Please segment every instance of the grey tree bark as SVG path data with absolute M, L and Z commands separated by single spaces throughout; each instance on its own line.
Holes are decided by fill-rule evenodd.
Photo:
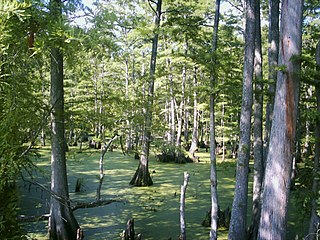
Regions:
M 216 149 L 215 142 L 215 96 L 214 94 L 216 78 L 217 78 L 215 72 L 216 58 L 215 54 L 217 49 L 218 31 L 219 22 L 220 14 L 220 0 L 215 0 L 215 10 L 214 27 L 212 39 L 212 54 L 210 70 L 210 156 L 211 168 L 210 172 L 211 190 L 211 219 L 210 236 L 210 240 L 214 240 L 217 239 L 218 219 L 218 203 L 217 182 L 216 159 L 215 147 Z
M 254 8 L 255 0 L 246 0 L 245 5 L 245 14 L 246 18 L 245 37 L 244 64 L 243 77 L 242 103 L 240 121 L 240 134 L 239 149 L 236 173 L 236 183 L 230 223 L 228 239 L 246 239 L 247 211 L 248 180 L 250 149 L 251 120 L 253 99 L 253 69 L 254 65 L 255 31 L 255 13 Z
M 274 104 L 275 86 L 277 75 L 276 67 L 278 66 L 279 44 L 279 4 L 280 0 L 269 0 L 269 24 L 268 29 L 269 27 L 268 36 L 268 74 L 269 74 L 268 78 L 269 82 L 268 87 L 266 108 L 266 112 L 264 144 L 264 164 L 266 161 L 267 153 L 269 145 L 269 141 L 271 128 L 273 111 Z
M 263 118 L 263 83 L 262 60 L 261 31 L 260 14 L 260 0 L 256 0 L 255 9 L 255 15 L 256 19 L 255 24 L 255 47 L 254 70 L 255 81 L 254 100 L 254 123 L 253 128 L 254 142 L 253 146 L 254 158 L 254 172 L 253 195 L 252 220 L 250 230 L 250 239 L 255 239 L 257 238 L 260 215 L 261 206 L 260 201 L 260 197 L 262 189 L 262 185 L 264 169 L 263 164 L 263 131 L 262 126 Z
M 52 111 L 51 114 L 51 145 L 52 149 L 51 158 L 51 191 L 56 195 L 60 197 L 58 198 L 52 195 L 50 205 L 50 213 L 48 229 L 49 237 L 51 239 L 76 239 L 79 226 L 70 207 L 67 176 L 65 152 L 66 150 L 66 145 L 64 121 L 64 102 L 63 71 L 63 56 L 57 45 L 51 49 L 51 87 L 50 91 Z M 61 0 L 52 0 L 50 3 L 50 9 L 53 19 L 60 19 L 62 14 L 62 5 Z
M 160 24 L 161 10 L 162 4 L 162 0 L 158 0 L 156 4 L 157 6 L 155 13 L 155 30 L 153 39 L 152 44 L 152 49 L 150 65 L 150 70 L 148 86 L 147 100 L 145 110 L 144 112 L 145 116 L 143 129 L 142 148 L 139 164 L 137 169 L 133 177 L 130 182 L 131 185 L 138 186 L 149 186 L 153 184 L 150 174 L 148 164 L 149 166 L 149 155 L 151 138 L 152 116 L 153 103 L 154 91 L 154 82 L 156 66 L 157 51 L 158 45 L 158 38 L 159 36 L 158 31 Z
M 302 22 L 303 0 L 283 0 L 281 11 L 280 41 L 279 62 L 281 69 L 278 73 L 272 125 L 271 130 L 269 149 L 266 166 L 263 187 L 262 202 L 260 223 L 258 237 L 260 239 L 285 239 L 286 235 L 287 213 L 289 197 L 291 176 L 292 160 L 294 152 L 297 113 L 298 105 L 298 98 L 300 75 L 300 60 L 302 39 Z
M 308 239 L 313 240 L 311 239 L 316 239 L 316 234 L 319 227 L 320 221 L 320 219 L 317 213 L 317 210 L 318 206 L 317 201 L 319 185 L 319 180 L 317 176 L 318 176 L 320 156 L 320 117 L 319 119 L 320 113 L 320 40 L 317 45 L 316 52 L 317 74 L 317 78 L 315 82 L 316 86 L 315 85 L 316 94 L 317 108 L 318 118 L 316 119 L 315 126 L 315 150 L 313 170 L 313 182 L 312 187 L 313 197 L 311 203 L 311 215 L 310 219 L 308 235 Z

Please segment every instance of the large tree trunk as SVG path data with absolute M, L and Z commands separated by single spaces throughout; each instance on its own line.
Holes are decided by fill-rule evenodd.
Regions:
M 267 98 L 266 111 L 265 131 L 264 150 L 264 164 L 266 161 L 267 153 L 269 145 L 269 141 L 271 128 L 274 103 L 275 85 L 277 74 L 276 68 L 278 65 L 279 41 L 279 4 L 280 0 L 269 0 L 269 20 L 268 43 L 268 62 L 269 82 Z
M 253 128 L 254 134 L 254 150 L 253 148 L 254 156 L 254 172 L 253 195 L 252 222 L 250 232 L 250 238 L 255 239 L 257 238 L 260 215 L 261 206 L 260 201 L 260 197 L 262 189 L 263 174 L 264 170 L 263 163 L 263 132 L 262 128 L 263 96 L 262 59 L 261 35 L 260 12 L 260 0 L 256 0 L 255 11 L 256 20 L 255 23 L 255 50 L 254 69 L 255 81 L 254 104 L 254 124 Z
M 216 160 L 215 147 L 216 149 L 215 142 L 215 97 L 214 92 L 216 79 L 215 68 L 216 60 L 215 53 L 217 49 L 218 31 L 219 22 L 220 14 L 220 0 L 216 0 L 215 5 L 216 3 L 214 26 L 212 41 L 212 57 L 210 69 L 210 153 L 211 171 L 210 175 L 211 187 L 211 221 L 210 236 L 210 240 L 214 240 L 217 239 L 218 219 L 218 205 L 217 182 Z
M 318 228 L 318 224 L 320 223 L 320 219 L 317 213 L 318 206 L 317 202 L 318 196 L 319 181 L 318 176 L 320 156 L 320 119 L 319 117 L 316 119 L 315 126 L 315 151 L 313 171 L 313 182 L 312 187 L 313 197 L 311 203 L 312 208 L 311 209 L 311 216 L 309 226 L 309 232 L 308 239 L 316 239 L 316 235 Z M 316 87 L 315 85 L 316 92 L 317 110 L 318 116 L 320 116 L 320 40 L 317 45 L 316 52 L 317 72 Z
M 301 47 L 303 0 L 282 0 L 281 19 L 279 63 L 282 68 L 278 75 L 272 125 L 270 139 L 269 149 L 265 171 L 264 186 L 262 197 L 262 204 L 259 230 L 258 239 L 285 239 L 286 235 L 287 213 L 289 197 L 292 162 L 294 151 L 294 147 L 298 102 L 298 98 L 300 75 L 300 63 Z
M 51 103 L 52 107 L 51 120 L 52 131 L 51 142 L 52 151 L 51 160 L 51 191 L 60 197 L 51 196 L 49 225 L 48 230 L 50 239 L 76 239 L 79 226 L 70 207 L 69 200 L 68 184 L 67 180 L 66 161 L 65 155 L 66 147 L 64 123 L 64 100 L 63 93 L 64 95 L 63 84 L 63 56 L 58 48 L 52 48 L 51 53 Z M 53 0 L 51 3 L 51 12 L 53 17 L 60 18 L 61 14 L 61 0 Z
M 236 173 L 236 181 L 235 192 L 232 209 L 229 232 L 229 239 L 246 239 L 247 207 L 248 185 L 249 160 L 250 154 L 250 137 L 253 96 L 252 97 L 253 91 L 253 75 L 255 39 L 255 17 L 254 6 L 255 0 L 246 0 L 245 7 L 246 17 L 245 40 L 243 81 L 242 102 L 240 122 L 240 135 L 238 159 Z
M 154 91 L 154 82 L 156 66 L 157 51 L 158 43 L 158 31 L 160 23 L 162 0 L 158 0 L 157 4 L 157 8 L 155 20 L 155 31 L 152 43 L 152 51 L 150 65 L 150 71 L 148 91 L 146 107 L 145 112 L 144 127 L 142 143 L 142 148 L 140 160 L 139 165 L 130 183 L 131 185 L 138 186 L 149 186 L 153 184 L 149 171 L 148 162 L 149 164 L 149 156 L 151 137 L 152 118 L 152 114 Z

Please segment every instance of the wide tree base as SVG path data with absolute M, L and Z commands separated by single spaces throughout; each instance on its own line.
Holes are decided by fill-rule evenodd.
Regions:
M 130 185 L 136 186 L 138 187 L 149 186 L 153 185 L 153 182 L 148 169 L 146 167 L 142 167 L 142 166 L 140 163 L 139 165 L 131 181 L 130 180 Z
M 50 217 L 49 218 L 49 226 L 48 230 L 49 234 L 49 239 L 77 239 L 77 237 L 79 229 L 79 225 L 76 220 L 70 207 L 67 206 L 67 203 L 61 203 L 56 200 L 55 199 L 53 204 L 52 202 Z

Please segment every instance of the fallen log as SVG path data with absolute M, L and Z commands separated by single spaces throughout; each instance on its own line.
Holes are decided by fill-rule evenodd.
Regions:
M 50 215 L 51 214 L 42 214 L 44 215 L 37 216 L 33 216 L 19 215 L 17 216 L 17 220 L 23 222 L 31 222 L 44 221 L 49 219 Z
M 122 200 L 118 199 L 104 199 L 104 200 L 99 199 L 91 202 L 73 202 L 74 206 L 71 207 L 72 211 L 74 211 L 81 208 L 92 208 L 106 205 L 110 204 L 114 202 L 122 202 Z
M 73 205 L 70 210 L 74 211 L 81 208 L 92 208 L 106 205 L 110 204 L 114 202 L 122 202 L 122 200 L 118 199 L 107 199 L 103 200 L 97 200 L 90 202 L 73 202 L 74 207 Z M 44 221 L 49 219 L 50 215 L 51 214 L 42 214 L 44 215 L 36 216 L 17 215 L 17 220 L 23 222 L 29 222 Z

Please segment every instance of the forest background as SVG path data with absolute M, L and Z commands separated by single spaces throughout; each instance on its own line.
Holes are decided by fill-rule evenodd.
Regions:
M 175 162 L 198 161 L 195 153 L 199 147 L 210 148 L 211 160 L 214 174 L 215 154 L 222 154 L 222 161 L 229 157 L 239 159 L 236 174 L 237 183 L 247 187 L 249 181 L 240 182 L 241 163 L 244 159 L 244 173 L 249 170 L 248 162 L 250 155 L 256 161 L 256 139 L 260 139 L 261 162 L 266 162 L 272 118 L 270 118 L 276 93 L 277 73 L 286 73 L 288 65 L 275 63 L 270 60 L 273 48 L 270 34 L 276 30 L 281 38 L 279 19 L 279 1 L 227 1 L 230 7 L 217 16 L 219 1 L 180 1 L 176 0 L 160 1 L 95 1 L 92 9 L 77 1 L 38 1 L 2 1 L 0 7 L 0 59 L 0 112 L 1 116 L 0 135 L 0 193 L 1 203 L 0 232 L 12 237 L 22 233 L 19 227 L 17 201 L 19 197 L 13 190 L 22 173 L 33 173 L 38 146 L 52 144 L 52 159 L 64 159 L 56 165 L 52 163 L 52 182 L 61 178 L 65 189 L 55 189 L 51 186 L 51 201 L 58 204 L 50 208 L 56 210 L 67 208 L 66 214 L 72 223 L 71 229 L 75 233 L 79 226 L 65 204 L 61 207 L 61 201 L 69 201 L 65 173 L 65 145 L 71 146 L 88 142 L 101 150 L 102 160 L 111 140 L 122 138 L 124 152 L 136 154 L 140 158 L 137 170 L 129 184 L 136 186 L 153 185 L 148 168 L 150 149 L 166 159 L 171 158 Z M 298 192 L 301 210 L 312 215 L 311 226 L 317 219 L 318 182 L 319 135 L 319 70 L 317 66 L 316 53 L 319 36 L 319 1 L 305 0 L 303 7 L 301 54 L 293 58 L 301 67 L 295 106 L 299 105 L 296 115 L 296 132 L 293 143 L 295 147 L 289 162 L 290 187 Z M 241 124 L 245 100 L 244 87 L 246 79 L 246 64 L 249 38 L 247 32 L 250 25 L 249 12 L 253 4 L 260 13 L 251 24 L 261 23 L 261 76 L 253 75 L 254 66 L 251 60 L 252 91 L 246 95 L 254 97 L 248 107 L 255 112 L 250 115 L 246 125 Z M 271 2 L 278 6 L 277 23 L 271 24 Z M 249 131 L 249 145 L 241 140 L 245 125 Z M 235 219 L 243 219 L 242 227 L 234 227 L 246 232 L 246 217 L 239 216 Z M 260 118 L 260 137 L 256 135 L 256 124 Z M 212 190 L 216 189 L 215 176 L 211 176 Z M 300 22 L 297 14 L 291 24 Z M 85 16 L 86 24 L 76 21 Z M 54 137 L 55 133 L 61 131 L 63 136 Z M 278 40 L 275 53 L 279 53 Z M 61 89 L 55 93 L 53 86 Z M 54 85 L 55 80 L 63 84 Z M 102 183 L 103 171 L 99 175 Z M 59 166 L 62 170 L 55 173 Z M 280 6 L 285 6 L 286 0 Z

